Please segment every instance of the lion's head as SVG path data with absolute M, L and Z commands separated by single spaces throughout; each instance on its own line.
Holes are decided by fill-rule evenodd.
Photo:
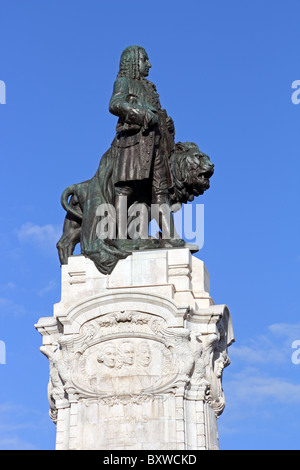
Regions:
M 198 196 L 202 194 L 209 188 L 210 184 L 209 180 L 214 171 L 214 166 L 207 155 L 200 151 L 198 147 L 195 143 L 189 142 L 182 143 L 178 141 L 170 158 L 170 166 L 174 184 L 174 192 L 171 196 L 171 203 L 185 203 L 188 201 L 193 201 L 195 196 Z

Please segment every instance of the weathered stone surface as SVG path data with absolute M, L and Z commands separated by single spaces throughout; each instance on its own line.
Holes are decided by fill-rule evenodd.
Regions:
M 135 252 L 127 258 L 119 261 L 111 275 L 102 275 L 91 261 L 83 256 L 71 256 L 67 265 L 62 265 L 62 300 L 54 306 L 54 316 L 40 319 L 35 327 L 43 336 L 42 352 L 49 358 L 50 374 L 48 389 L 51 417 L 57 426 L 56 449 L 218 449 L 217 417 L 223 412 L 225 402 L 222 387 L 222 371 L 229 363 L 227 348 L 234 341 L 230 315 L 226 305 L 214 305 L 209 292 L 209 277 L 203 262 L 192 255 L 187 248 Z

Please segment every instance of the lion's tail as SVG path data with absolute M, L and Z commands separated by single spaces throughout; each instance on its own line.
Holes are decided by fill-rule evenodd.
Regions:
M 76 185 L 71 185 L 65 189 L 62 194 L 61 199 L 61 203 L 63 208 L 69 213 L 70 213 L 79 219 L 82 220 L 82 213 L 76 210 L 69 202 L 69 197 L 75 195 L 76 195 Z

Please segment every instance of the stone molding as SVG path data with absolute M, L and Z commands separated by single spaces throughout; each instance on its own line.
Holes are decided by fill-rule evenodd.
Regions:
M 95 270 L 92 262 L 82 256 L 70 257 L 68 265 L 62 267 L 62 301 L 54 306 L 54 316 L 40 319 L 35 326 L 43 337 L 42 351 L 49 360 L 49 373 L 48 396 L 51 417 L 57 426 L 56 449 L 154 449 L 218 449 L 217 419 L 225 407 L 222 379 L 223 369 L 229 365 L 228 348 L 234 340 L 229 310 L 226 305 L 214 305 L 209 293 L 208 273 L 202 261 L 192 255 L 187 248 L 170 250 L 138 252 L 119 262 L 112 274 L 105 276 Z

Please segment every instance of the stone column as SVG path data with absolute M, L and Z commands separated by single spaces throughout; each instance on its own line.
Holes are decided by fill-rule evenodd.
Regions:
M 102 275 L 90 260 L 82 256 L 71 256 L 67 265 L 62 266 L 62 286 L 61 301 L 55 305 L 53 317 L 41 318 L 35 326 L 43 337 L 42 352 L 49 358 L 49 372 L 48 397 L 50 405 L 50 416 L 57 426 L 56 449 L 131 449 L 138 450 L 157 449 L 177 450 L 218 449 L 217 419 L 223 411 L 225 404 L 222 382 L 223 369 L 229 364 L 227 348 L 234 341 L 230 315 L 226 305 L 215 305 L 209 294 L 209 277 L 203 262 L 191 254 L 188 248 L 138 251 L 118 263 L 111 275 Z

